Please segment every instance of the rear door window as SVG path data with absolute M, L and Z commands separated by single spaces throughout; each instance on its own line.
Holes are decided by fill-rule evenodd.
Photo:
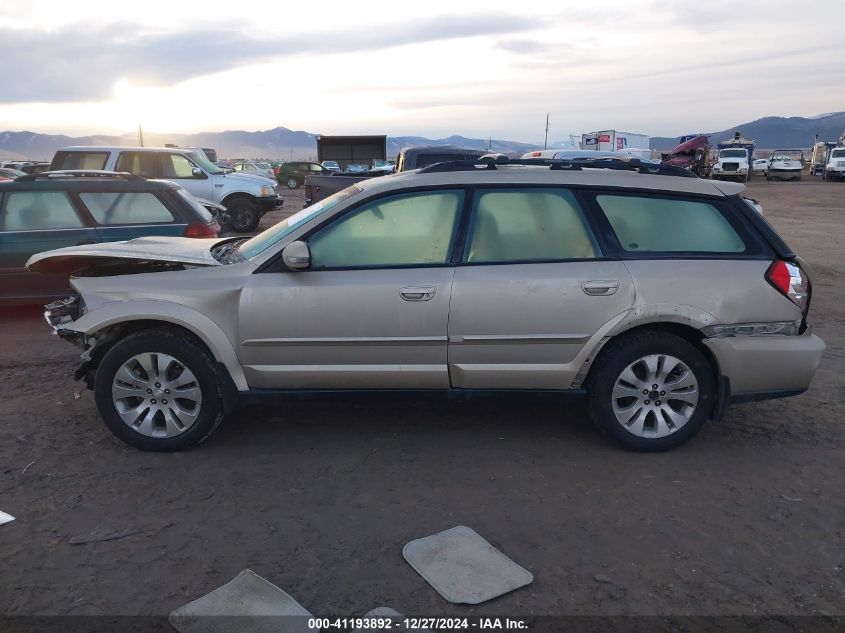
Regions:
M 116 171 L 130 173 L 148 178 L 156 178 L 160 177 L 159 163 L 157 154 L 153 152 L 120 152 L 116 167 Z
M 631 253 L 715 253 L 734 254 L 745 253 L 748 249 L 744 240 L 716 205 L 700 200 L 677 199 L 647 196 L 599 194 L 594 198 L 609 222 L 623 251 Z
M 174 221 L 173 215 L 155 194 L 148 192 L 131 192 L 109 193 L 97 192 L 99 193 L 82 193 L 78 195 L 98 224 L 105 225 L 136 224 L 170 223 Z
M 574 195 L 569 190 L 554 188 L 521 188 L 512 189 L 478 190 L 475 196 L 470 223 L 465 260 L 470 263 L 494 263 L 591 259 L 597 257 L 598 249 Z
M 79 216 L 65 193 L 61 192 L 9 192 L 4 197 L 4 202 L 0 219 L 0 228 L 4 231 L 30 231 L 83 228 L 85 224 Z

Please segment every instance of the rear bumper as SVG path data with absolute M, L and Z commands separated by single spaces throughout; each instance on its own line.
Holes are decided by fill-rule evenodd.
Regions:
M 781 397 L 802 392 L 808 388 L 825 349 L 825 343 L 809 331 L 800 336 L 763 336 L 757 337 L 745 336 L 703 339 L 703 343 L 711 350 L 719 366 L 720 374 L 729 380 L 732 402 Z

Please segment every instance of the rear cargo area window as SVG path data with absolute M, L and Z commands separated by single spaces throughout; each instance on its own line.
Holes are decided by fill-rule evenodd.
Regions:
M 515 189 L 511 190 L 480 191 L 476 194 L 469 231 L 469 244 L 466 258 L 469 263 L 484 263 L 550 260 L 589 259 L 596 257 L 596 247 L 584 221 L 581 211 L 572 193 L 564 189 Z
M 51 169 L 58 170 L 104 170 L 109 154 L 106 152 L 58 152 L 56 158 L 51 165 Z
M 147 192 L 131 193 L 81 193 L 80 198 L 97 222 L 104 225 L 128 224 L 169 223 L 174 220 L 173 215 L 155 195 Z
M 597 195 L 596 200 L 611 224 L 623 250 L 631 252 L 741 253 L 746 251 L 746 244 L 716 207 L 706 202 L 699 201 L 633 196 Z

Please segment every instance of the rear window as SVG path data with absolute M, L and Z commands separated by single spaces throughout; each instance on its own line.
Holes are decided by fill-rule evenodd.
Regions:
M 176 189 L 177 193 L 185 202 L 189 204 L 196 214 L 203 219 L 206 223 L 210 223 L 215 219 L 213 214 L 204 206 L 195 197 L 182 187 Z
M 50 165 L 52 170 L 104 170 L 109 156 L 108 152 L 63 152 L 59 151 Z
M 618 195 L 597 195 L 596 200 L 611 224 L 623 250 L 630 252 L 728 253 L 742 253 L 746 251 L 746 244 L 718 209 L 712 204 L 701 201 Z
M 424 154 L 419 154 L 416 159 L 414 168 L 422 168 L 434 164 L 443 162 L 463 160 L 476 160 L 479 156 L 475 154 L 468 155 L 464 154 L 446 153 L 428 153 Z
M 132 193 L 122 192 L 120 193 L 80 193 L 80 198 L 97 222 L 103 225 L 168 223 L 173 222 L 174 217 L 166 207 L 154 194 L 147 192 L 138 192 Z

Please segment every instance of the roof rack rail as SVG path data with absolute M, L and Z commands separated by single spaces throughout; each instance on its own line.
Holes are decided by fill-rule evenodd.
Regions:
M 16 178 L 16 182 L 29 182 L 44 179 L 79 178 L 106 178 L 119 179 L 131 181 L 143 181 L 148 179 L 141 176 L 127 172 L 121 172 L 102 170 L 56 170 L 30 174 Z
M 421 168 L 419 173 L 437 173 L 457 171 L 468 171 L 478 169 L 496 170 L 500 166 L 516 165 L 523 166 L 546 166 L 553 170 L 579 171 L 585 168 L 594 169 L 605 169 L 627 171 L 635 171 L 642 174 L 661 175 L 698 178 L 695 174 L 686 169 L 677 166 L 646 162 L 636 157 L 581 157 L 569 159 L 545 159 L 541 158 L 521 159 L 511 159 L 504 155 L 498 154 L 487 154 L 475 160 L 459 160 L 437 163 Z

